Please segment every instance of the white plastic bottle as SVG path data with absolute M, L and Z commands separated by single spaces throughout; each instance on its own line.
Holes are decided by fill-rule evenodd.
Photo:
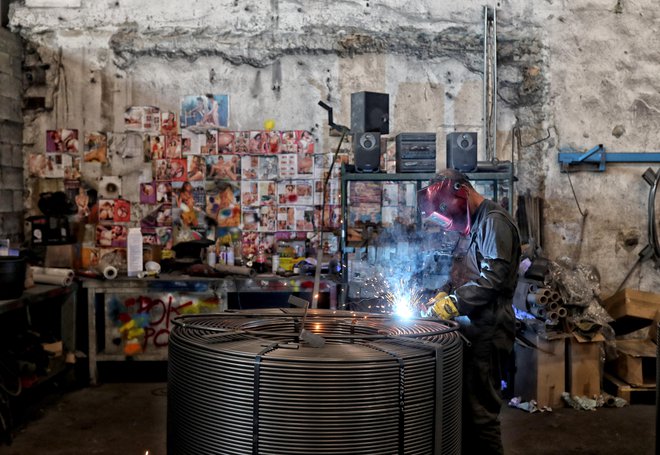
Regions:
M 137 276 L 139 272 L 143 272 L 143 238 L 139 227 L 129 228 L 127 240 L 127 262 L 128 276 L 133 277 Z

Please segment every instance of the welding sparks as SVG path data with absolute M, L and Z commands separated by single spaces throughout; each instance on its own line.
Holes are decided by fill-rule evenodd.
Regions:
M 411 284 L 404 279 L 400 279 L 389 286 L 389 288 L 384 295 L 391 308 L 391 312 L 396 316 L 406 319 L 412 318 L 417 314 L 419 314 L 419 309 L 421 305 L 421 294 L 419 290 L 411 286 Z

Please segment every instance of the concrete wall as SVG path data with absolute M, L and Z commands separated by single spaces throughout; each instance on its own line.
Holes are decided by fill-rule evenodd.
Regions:
M 313 130 L 326 151 L 332 142 L 325 127 L 326 113 L 316 105 L 322 99 L 334 106 L 337 123 L 350 124 L 350 92 L 364 90 L 389 92 L 391 101 L 391 135 L 404 131 L 436 131 L 441 139 L 449 131 L 478 131 L 481 142 L 483 1 L 441 2 L 434 0 L 327 1 L 261 0 L 180 1 L 95 0 L 30 0 L 11 6 L 11 28 L 26 39 L 36 63 L 49 65 L 45 86 L 39 89 L 44 107 L 26 114 L 24 153 L 43 150 L 46 128 L 76 127 L 82 130 L 122 130 L 122 113 L 128 105 L 152 104 L 177 111 L 181 95 L 212 92 L 230 94 L 230 129 L 259 129 L 266 118 L 276 119 L 278 129 L 304 128 Z M 583 151 L 601 142 L 611 151 L 654 151 L 658 149 L 660 48 L 657 30 L 660 12 L 651 0 L 540 1 L 506 0 L 488 3 L 498 8 L 498 158 L 515 160 L 519 190 L 546 199 L 545 252 L 552 258 L 567 255 L 600 268 L 605 295 L 616 288 L 646 242 L 647 186 L 640 177 L 647 165 L 608 166 L 606 174 L 572 174 L 572 182 L 582 210 L 588 213 L 583 223 L 565 174 L 560 174 L 557 159 L 558 148 L 570 146 Z M 650 291 L 660 285 L 659 273 L 647 262 L 633 276 L 629 284 Z M 444 163 L 442 139 L 438 159 Z
M 24 197 L 23 160 L 22 148 L 23 128 L 23 115 L 21 111 L 22 81 L 22 70 L 21 66 L 23 50 L 21 40 L 6 29 L 0 28 L 0 238 L 10 238 L 13 243 L 20 243 L 23 237 Z

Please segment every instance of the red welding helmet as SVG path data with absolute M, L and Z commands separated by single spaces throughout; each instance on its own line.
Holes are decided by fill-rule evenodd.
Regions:
M 418 209 L 424 222 L 430 223 L 440 226 L 443 230 L 459 232 L 465 236 L 470 232 L 471 218 L 468 201 L 469 191 L 468 192 L 469 182 L 462 174 L 455 172 L 442 172 L 431 180 L 430 184 L 417 193 Z

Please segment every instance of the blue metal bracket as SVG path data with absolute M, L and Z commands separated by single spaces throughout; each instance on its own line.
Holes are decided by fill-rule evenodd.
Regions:
M 660 163 L 660 153 L 633 152 L 623 153 L 607 153 L 603 145 L 599 144 L 585 153 L 560 152 L 558 156 L 558 162 L 560 163 L 562 172 L 587 171 L 604 172 L 606 169 L 606 163 Z

